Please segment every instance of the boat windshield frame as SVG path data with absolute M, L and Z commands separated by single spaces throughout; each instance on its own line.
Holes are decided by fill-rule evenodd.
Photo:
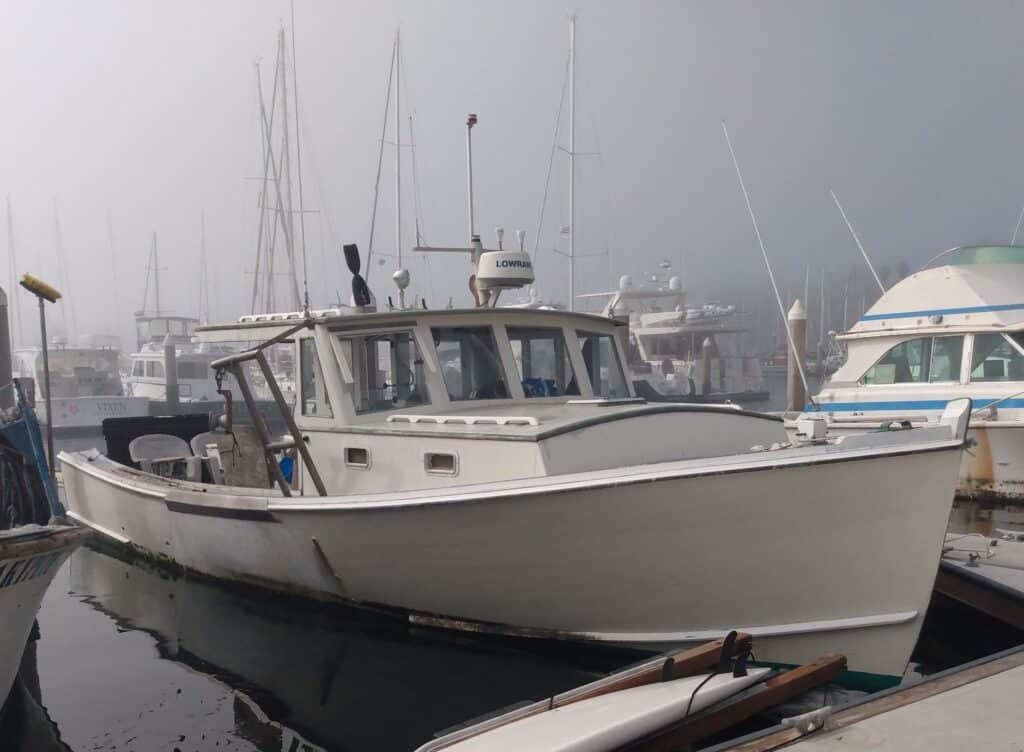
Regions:
M 634 397 L 626 366 L 627 362 L 619 333 L 623 322 L 593 316 L 512 309 L 469 310 L 465 311 L 439 311 L 405 317 L 396 312 L 389 317 L 354 317 L 314 323 L 312 331 L 296 336 L 296 349 L 302 339 L 315 338 L 328 395 L 335 407 L 333 422 L 342 425 L 378 421 L 395 413 L 432 413 L 490 406 L 499 411 L 544 403 L 566 403 L 571 400 L 603 398 L 590 382 L 579 337 L 586 335 L 605 335 L 613 345 L 612 353 L 622 378 L 622 392 L 628 397 Z M 416 364 L 426 390 L 421 401 L 398 400 L 392 408 L 378 406 L 372 410 L 360 409 L 354 396 L 360 387 L 358 365 L 343 340 L 393 334 L 408 331 L 422 361 Z M 504 383 L 504 390 L 481 390 L 482 396 L 453 395 L 445 381 L 445 361 L 438 349 L 438 332 L 486 327 L 493 361 L 488 366 Z M 532 387 L 522 379 L 507 328 L 515 330 L 556 330 L 564 345 L 564 350 L 573 383 L 570 392 L 559 394 L 527 394 Z

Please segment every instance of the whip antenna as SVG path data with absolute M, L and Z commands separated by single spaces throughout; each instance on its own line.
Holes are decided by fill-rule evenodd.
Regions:
M 792 353 L 797 351 L 785 309 L 776 282 L 765 247 L 736 156 L 729 135 L 725 121 L 723 119 L 722 126 L 724 135 L 743 195 L 774 293 L 780 313 L 785 324 L 787 341 Z M 820 409 L 810 393 L 803 363 L 798 358 L 794 358 L 808 401 L 817 409 Z
M 856 233 L 834 191 L 830 189 L 830 193 L 866 263 L 881 291 L 884 294 L 886 290 Z

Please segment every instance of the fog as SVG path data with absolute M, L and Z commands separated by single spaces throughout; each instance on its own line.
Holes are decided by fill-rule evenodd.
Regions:
M 339 251 L 343 242 L 367 246 L 388 73 L 395 30 L 402 29 L 402 111 L 414 115 L 418 212 L 409 149 L 403 151 L 403 239 L 410 250 L 417 220 L 424 240 L 437 245 L 466 244 L 465 115 L 480 115 L 473 133 L 477 230 L 492 247 L 494 226 L 526 230 L 542 298 L 566 303 L 568 274 L 560 226 L 568 224 L 566 156 L 556 151 L 541 234 L 538 226 L 567 60 L 569 12 L 577 13 L 577 152 L 577 293 L 608 289 L 626 272 L 638 277 L 669 258 L 694 302 L 718 299 L 772 316 L 766 274 L 720 127 L 727 122 L 771 259 L 788 298 L 801 291 L 806 268 L 834 283 L 867 271 L 827 191 L 836 190 L 869 253 L 881 264 L 917 268 L 937 252 L 957 244 L 1010 241 L 1024 198 L 1024 177 L 1019 162 L 1024 105 L 1017 86 L 1024 5 L 1012 2 L 576 2 L 572 7 L 548 0 L 420 2 L 296 0 L 294 33 L 306 230 L 306 274 L 313 307 L 349 300 L 350 280 Z M 16 275 L 30 272 L 60 286 L 67 297 L 51 315 L 54 329 L 69 336 L 116 332 L 129 342 L 132 313 L 141 306 L 152 233 L 158 234 L 162 307 L 187 316 L 199 313 L 200 216 L 205 216 L 211 319 L 221 321 L 250 312 L 263 158 L 255 74 L 258 60 L 268 92 L 280 25 L 290 28 L 290 4 L 270 1 L 50 2 L 4 2 L 0 49 L 4 75 L 0 143 L 0 191 L 11 198 Z M 413 290 L 434 307 L 469 302 L 465 259 L 408 254 Z M 394 254 L 393 147 L 384 152 L 375 254 Z M 369 282 L 380 299 L 392 294 L 393 256 L 377 255 Z M 33 301 L 20 289 L 14 294 L 26 343 L 35 336 Z M 7 232 L 0 234 L 7 254 L 0 276 L 10 287 Z M 58 265 L 57 209 L 65 264 Z M 568 146 L 565 111 L 557 143 Z

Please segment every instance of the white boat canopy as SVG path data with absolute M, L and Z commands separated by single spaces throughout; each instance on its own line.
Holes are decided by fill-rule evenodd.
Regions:
M 965 246 L 948 251 L 935 259 L 932 265 L 900 281 L 888 290 L 841 339 L 855 339 L 908 332 L 1009 331 L 1024 329 L 1024 246 Z

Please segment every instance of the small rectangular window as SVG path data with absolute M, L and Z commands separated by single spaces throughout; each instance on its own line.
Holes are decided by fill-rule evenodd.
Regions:
M 313 337 L 300 338 L 300 364 L 301 410 L 303 415 L 314 417 L 333 417 L 329 397 L 324 386 L 321 366 L 316 349 L 316 344 Z
M 587 371 L 595 396 L 606 398 L 624 398 L 629 396 L 629 391 L 619 359 L 617 349 L 611 335 L 586 332 L 577 332 Z
M 146 362 L 146 376 L 153 378 L 164 378 L 164 365 L 162 361 L 151 360 Z
M 345 461 L 346 465 L 364 469 L 369 467 L 369 452 L 366 448 L 350 447 L 345 447 Z
M 435 328 L 431 330 L 446 388 L 450 399 L 454 401 L 500 399 L 509 397 L 504 371 L 498 351 L 493 331 L 489 326 Z
M 432 474 L 453 475 L 457 474 L 457 460 L 454 454 L 448 453 L 425 453 L 425 468 L 427 472 Z

